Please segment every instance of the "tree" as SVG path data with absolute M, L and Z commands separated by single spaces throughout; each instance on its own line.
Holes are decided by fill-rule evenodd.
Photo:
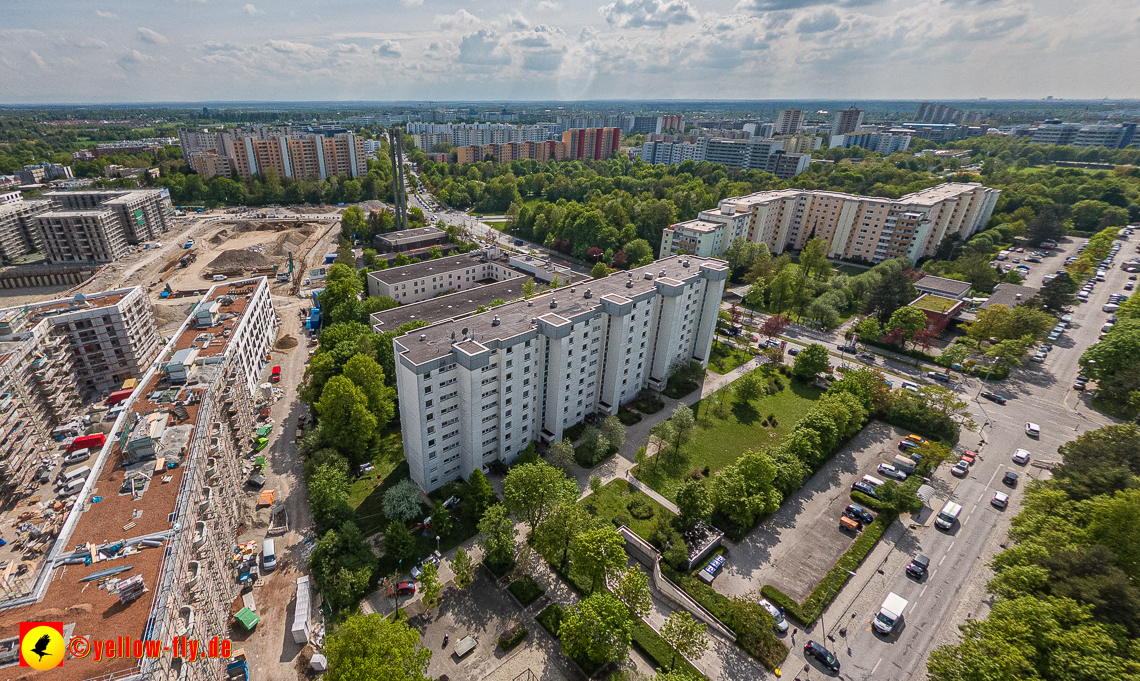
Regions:
M 746 404 L 748 404 L 762 396 L 766 388 L 765 381 L 755 372 L 749 372 L 735 382 L 735 390 L 738 400 Z
M 818 281 L 826 281 L 831 277 L 832 271 L 830 264 L 827 259 L 827 243 L 824 239 L 816 237 L 808 240 L 800 254 L 800 267 L 807 276 Z
M 750 528 L 759 515 L 776 512 L 782 500 L 782 496 L 773 484 L 777 474 L 776 465 L 765 452 L 748 451 L 734 463 L 724 468 L 713 477 L 711 497 L 717 510 L 742 528 Z
M 1062 445 L 1059 450 L 1065 464 L 1053 470 L 1053 477 L 1061 488 L 1073 499 L 1080 500 L 1106 495 L 1138 486 L 1136 476 L 1140 474 L 1140 428 L 1133 424 L 1117 424 L 1084 433 L 1075 439 Z
M 970 348 L 958 342 L 952 343 L 943 350 L 940 356 L 943 364 L 952 366 L 961 364 L 970 355 Z
M 622 570 L 628 565 L 622 537 L 612 525 L 607 524 L 581 533 L 575 537 L 571 553 L 574 566 L 579 572 L 591 580 L 591 593 L 596 592 L 606 576 Z
M 324 464 L 317 467 L 309 477 L 308 484 L 310 507 L 319 533 L 338 526 L 344 520 L 352 517 L 352 513 L 347 504 L 349 493 L 349 482 L 344 468 L 333 464 Z
M 629 607 L 632 612 L 642 618 L 647 617 L 652 609 L 652 601 L 648 584 L 648 575 L 642 570 L 640 566 L 636 564 L 628 567 L 624 574 L 617 578 L 612 588 L 612 592 Z
M 744 270 L 751 268 L 760 251 L 760 244 L 749 240 L 745 237 L 735 237 L 725 253 L 725 258 L 733 272 L 734 278 L 738 278 L 742 275 Z
M 897 309 L 892 315 L 885 328 L 891 329 L 902 328 L 904 332 L 904 338 L 908 341 L 913 340 L 916 334 L 927 326 L 927 315 L 920 309 L 908 306 L 904 306 Z
M 533 298 L 536 294 L 537 289 L 533 279 L 529 278 L 523 283 L 522 288 L 523 298 L 528 299 Z
M 795 375 L 805 379 L 812 379 L 829 366 L 829 356 L 826 347 L 819 344 L 810 344 L 796 356 L 793 367 L 793 371 Z
M 383 495 L 382 505 L 385 516 L 389 519 L 405 523 L 421 515 L 421 502 L 418 487 L 409 479 L 403 479 L 387 490 Z
M 599 260 L 592 269 L 590 273 L 593 279 L 598 279 L 606 277 L 610 272 L 610 270 L 605 263 Z
M 775 338 L 782 334 L 787 327 L 790 321 L 786 316 L 778 315 L 771 315 L 766 318 L 759 328 L 759 334 L 771 339 Z
M 385 531 L 384 542 L 385 554 L 400 563 L 411 558 L 415 549 L 415 540 L 404 524 L 397 521 L 391 521 Z
M 575 454 L 573 444 L 564 439 L 550 445 L 548 459 L 550 465 L 568 474 L 572 469 L 575 464 L 574 455 Z
M 590 460 L 600 460 L 608 452 L 609 444 L 604 437 L 598 428 L 592 426 L 588 426 L 583 430 L 582 443 L 582 448 L 589 453 Z
M 359 234 L 363 232 L 365 227 L 365 218 L 363 210 L 357 206 L 349 206 L 343 212 L 341 218 L 341 233 L 342 237 L 351 242 Z
M 695 480 L 681 482 L 676 491 L 676 502 L 680 512 L 680 520 L 687 527 L 691 527 L 702 521 L 706 520 L 712 515 L 713 505 L 706 487 L 702 482 Z
M 379 614 L 354 615 L 331 631 L 325 641 L 324 652 L 328 661 L 327 678 L 331 681 L 431 681 L 426 673 L 433 653 L 422 645 L 419 633 L 402 620 L 387 618 Z
M 316 406 L 325 438 L 354 464 L 358 463 L 366 458 L 366 454 L 361 445 L 371 441 L 377 425 L 376 417 L 369 411 L 367 397 L 363 390 L 355 386 L 349 378 L 342 376 L 335 376 L 327 382 Z
M 525 521 L 532 529 L 538 527 L 559 504 L 565 501 L 576 500 L 579 492 L 576 483 L 559 470 L 543 462 L 520 465 L 509 472 L 504 482 L 504 503 L 509 511 L 521 520 Z
M 626 434 L 626 428 L 616 416 L 611 415 L 604 420 L 601 427 L 601 433 L 605 440 L 611 448 L 620 449 L 624 443 Z
M 743 298 L 744 305 L 754 309 L 762 307 L 765 301 L 765 297 L 767 290 L 767 284 L 762 280 L 757 280 L 750 285 L 749 289 Z
M 509 516 L 506 507 L 502 504 L 495 504 L 486 510 L 477 526 L 479 534 L 477 542 L 483 550 L 487 562 L 492 565 L 500 567 L 508 566 L 513 561 L 515 545 L 514 525 Z
M 877 317 L 881 323 L 886 323 L 896 310 L 917 298 L 917 291 L 901 267 L 886 270 L 880 277 L 878 282 L 872 285 L 864 301 L 864 312 Z
M 472 584 L 474 575 L 474 566 L 468 553 L 462 547 L 458 548 L 454 559 L 450 560 L 450 567 L 455 575 L 455 583 L 458 588 L 463 589 L 467 588 Z
M 625 244 L 622 249 L 626 256 L 630 267 L 639 267 L 653 262 L 653 251 L 646 239 L 636 239 Z
M 431 531 L 443 539 L 449 536 L 453 529 L 453 522 L 449 510 L 444 506 L 442 501 L 436 501 L 433 505 L 431 513 Z
M 332 609 L 337 612 L 353 611 L 368 588 L 371 577 L 377 565 L 377 560 L 370 544 L 353 521 L 344 521 L 339 530 L 328 530 L 320 539 L 309 560 L 309 567 L 317 587 L 325 596 Z
M 1021 365 L 1024 356 L 1031 339 L 1012 339 L 1000 341 L 986 352 L 987 357 L 992 358 L 991 370 L 1001 373 L 1007 372 L 1013 368 Z
M 467 479 L 465 487 L 465 494 L 475 517 L 480 519 L 484 512 L 489 506 L 497 501 L 494 491 L 484 475 L 479 469 L 475 468 Z
M 1063 237 L 1065 233 L 1064 222 L 1064 210 L 1062 206 L 1052 204 L 1042 208 L 1035 217 L 1027 223 L 1025 237 L 1028 243 L 1035 246 L 1049 240 L 1057 240 Z M 1100 217 L 1100 213 L 1096 213 L 1087 231 L 1093 230 Z M 1073 228 L 1084 229 L 1084 227 L 1076 227 L 1076 220 Z
M 537 528 L 533 535 L 535 546 L 544 554 L 559 554 L 559 566 L 565 566 L 572 541 L 586 526 L 589 518 L 583 509 L 573 502 L 569 502 L 561 505 L 552 512 L 544 523 Z
M 367 405 L 369 410 L 375 418 L 378 425 L 382 426 L 390 421 L 395 413 L 394 399 L 396 390 L 385 385 L 385 375 L 379 364 L 372 358 L 366 355 L 358 353 L 348 360 L 344 366 L 343 375 L 362 391 L 367 401 Z
M 423 604 L 425 608 L 430 609 L 434 608 L 440 604 L 442 587 L 441 583 L 438 576 L 438 569 L 435 563 L 426 562 L 421 568 L 420 585 L 420 589 L 423 596 Z
M 559 629 L 559 635 L 564 653 L 571 658 L 585 658 L 599 665 L 612 661 L 625 660 L 631 641 L 631 628 L 630 611 L 622 602 L 609 592 L 595 592 L 568 609 Z
M 683 403 L 679 403 L 674 409 L 669 420 L 673 431 L 673 437 L 674 453 L 679 455 L 681 447 L 688 439 L 696 425 L 695 417 L 691 408 Z
M 1108 379 L 1128 368 L 1140 357 L 1140 319 L 1120 319 L 1107 335 L 1084 352 L 1079 361 L 1085 373 L 1096 380 Z M 1133 376 L 1133 381 L 1140 380 L 1140 377 Z
M 759 603 L 759 594 L 752 592 L 751 593 L 729 599 L 725 606 L 727 621 L 738 635 L 737 641 L 740 646 L 749 652 L 762 650 L 767 643 L 771 641 L 774 624 L 773 618 Z
M 707 651 L 709 644 L 706 625 L 694 619 L 687 611 L 677 610 L 669 616 L 661 628 L 661 636 L 670 646 L 673 650 L 674 654 L 669 668 L 674 668 L 676 664 L 676 656 L 679 654 L 686 658 L 693 659 L 699 658 Z
M 796 277 L 790 268 L 785 268 L 778 273 L 769 285 L 769 292 L 770 308 L 779 316 L 794 303 L 797 287 Z
M 1042 307 L 1055 312 L 1072 305 L 1077 288 L 1076 284 L 1067 272 L 1057 273 L 1054 279 L 1044 284 L 1037 294 L 1036 299 Z

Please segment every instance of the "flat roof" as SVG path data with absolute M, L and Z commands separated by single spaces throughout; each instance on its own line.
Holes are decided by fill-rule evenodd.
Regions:
M 942 314 L 944 314 L 951 310 L 957 305 L 962 304 L 962 301 L 931 294 L 925 293 L 917 299 L 909 304 L 909 306 Z
M 965 295 L 971 288 L 971 284 L 968 282 L 928 275 L 922 277 L 914 283 L 915 287 L 921 291 L 924 290 L 931 293 L 948 295 L 955 298 L 959 298 Z
M 437 275 L 484 264 L 495 264 L 508 269 L 507 265 L 484 259 L 483 257 L 466 254 L 455 256 L 449 256 L 432 260 L 426 260 L 408 265 L 370 272 L 367 276 L 387 284 L 392 284 L 419 279 L 425 276 Z
M 397 231 L 377 235 L 381 240 L 394 245 L 398 245 L 408 243 L 442 238 L 446 238 L 446 232 L 433 227 L 417 228 Z
M 186 467 L 156 469 L 155 460 L 126 465 L 124 454 L 117 440 L 110 442 L 108 454 L 89 498 L 82 498 L 72 533 L 56 539 L 58 551 L 47 588 L 42 600 L 31 605 L 0 611 L 0 639 L 18 636 L 20 621 L 62 621 L 68 634 L 108 638 L 120 635 L 141 639 L 150 617 L 168 542 L 156 548 L 136 548 L 136 553 L 85 564 L 59 564 L 79 546 L 90 544 L 96 547 L 122 542 L 124 546 L 142 537 L 173 530 L 170 514 L 174 512 Z M 173 385 L 163 382 L 161 372 L 150 372 L 130 404 L 130 414 L 141 418 L 155 412 L 172 411 L 173 400 L 185 401 L 186 420 L 172 415 L 157 456 L 165 450 L 175 454 L 190 441 L 197 426 L 199 403 L 208 386 L 205 381 L 197 385 Z M 79 681 L 137 668 L 138 660 L 113 658 L 95 661 L 93 656 L 82 658 L 70 657 L 62 667 L 52 672 L 52 679 Z M 80 580 L 98 571 L 127 566 L 133 567 L 113 577 L 121 580 L 141 575 L 148 592 L 127 604 L 120 604 L 118 594 L 100 586 L 98 581 L 84 582 Z M 201 333 L 215 332 L 217 340 L 203 354 L 215 355 L 223 352 L 232 336 L 220 334 L 225 326 L 236 326 L 236 318 L 232 324 L 227 321 L 207 330 L 187 323 L 177 338 L 164 349 L 162 357 L 173 347 L 188 347 Z M 217 285 L 202 299 L 203 303 L 240 292 L 253 292 L 263 277 Z M 133 493 L 120 494 L 120 488 L 128 476 L 149 476 L 143 494 Z M 221 312 L 244 312 L 249 300 L 240 295 Z M 13 678 L 32 678 L 20 670 Z M 181 527 L 180 532 L 193 532 L 193 528 Z M 125 427 L 129 427 L 128 415 L 123 417 Z M 208 372 L 215 365 L 199 368 Z
M 401 344 L 406 350 L 400 354 L 417 365 L 451 354 L 453 342 L 458 349 L 477 348 L 489 341 L 513 338 L 535 328 L 533 320 L 543 318 L 559 324 L 599 306 L 603 297 L 610 296 L 625 300 L 655 292 L 659 280 L 679 286 L 700 275 L 701 267 L 707 266 L 719 271 L 727 270 L 726 262 L 718 259 L 686 255 L 669 257 L 626 272 L 617 272 L 606 277 L 559 288 L 530 300 L 510 302 L 483 313 L 456 320 L 447 320 L 411 332 L 400 337 Z M 478 342 L 461 342 L 464 328 Z M 418 340 L 422 333 L 426 340 Z M 590 298 L 584 297 L 589 290 Z
M 1031 287 L 1003 282 L 998 284 L 994 289 L 990 297 L 981 305 L 981 309 L 986 309 L 993 305 L 1001 304 L 1011 308 L 1024 303 L 1038 293 L 1039 289 Z
M 671 228 L 675 230 L 680 229 L 696 232 L 705 233 L 709 233 L 713 232 L 719 228 L 723 227 L 722 223 L 699 219 L 694 219 L 685 222 L 675 223 Z
M 377 333 L 395 330 L 400 326 L 411 321 L 421 320 L 430 324 L 446 319 L 451 319 L 474 312 L 481 305 L 488 305 L 496 299 L 510 301 L 522 296 L 522 286 L 527 279 L 521 277 L 480 286 L 424 301 L 405 305 L 372 314 L 369 321 Z

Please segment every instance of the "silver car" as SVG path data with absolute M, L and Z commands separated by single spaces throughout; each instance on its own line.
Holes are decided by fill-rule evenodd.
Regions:
M 759 603 L 772 617 L 774 621 L 774 628 L 781 633 L 786 633 L 789 628 L 789 624 L 777 607 L 765 599 L 760 599 Z

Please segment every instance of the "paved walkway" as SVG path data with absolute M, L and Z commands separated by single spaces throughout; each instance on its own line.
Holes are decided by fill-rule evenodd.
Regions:
M 630 485 L 643 492 L 676 515 L 680 515 L 679 509 L 675 504 L 664 497 L 648 486 L 642 483 L 629 474 L 626 479 Z

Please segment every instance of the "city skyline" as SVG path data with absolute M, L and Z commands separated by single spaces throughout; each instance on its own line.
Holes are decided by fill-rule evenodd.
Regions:
M 1140 94 L 1140 76 L 1132 70 L 1094 66 L 1140 58 L 1140 46 L 1130 40 L 1140 19 L 1140 8 L 1105 0 L 1088 3 L 1078 15 L 1060 1 L 999 3 L 970 0 L 930 0 L 918 3 L 868 0 L 616 0 L 581 6 L 549 0 L 488 4 L 450 0 L 390 0 L 371 6 L 355 2 L 315 8 L 296 2 L 222 4 L 216 0 L 183 0 L 153 5 L 130 1 L 104 5 L 69 1 L 43 6 L 21 1 L 10 7 L 0 47 L 1 81 L 6 103 L 147 102 L 222 100 L 297 101 L 501 100 L 725 99 L 838 98 L 885 99 L 1059 98 L 1076 99 L 1124 98 Z

